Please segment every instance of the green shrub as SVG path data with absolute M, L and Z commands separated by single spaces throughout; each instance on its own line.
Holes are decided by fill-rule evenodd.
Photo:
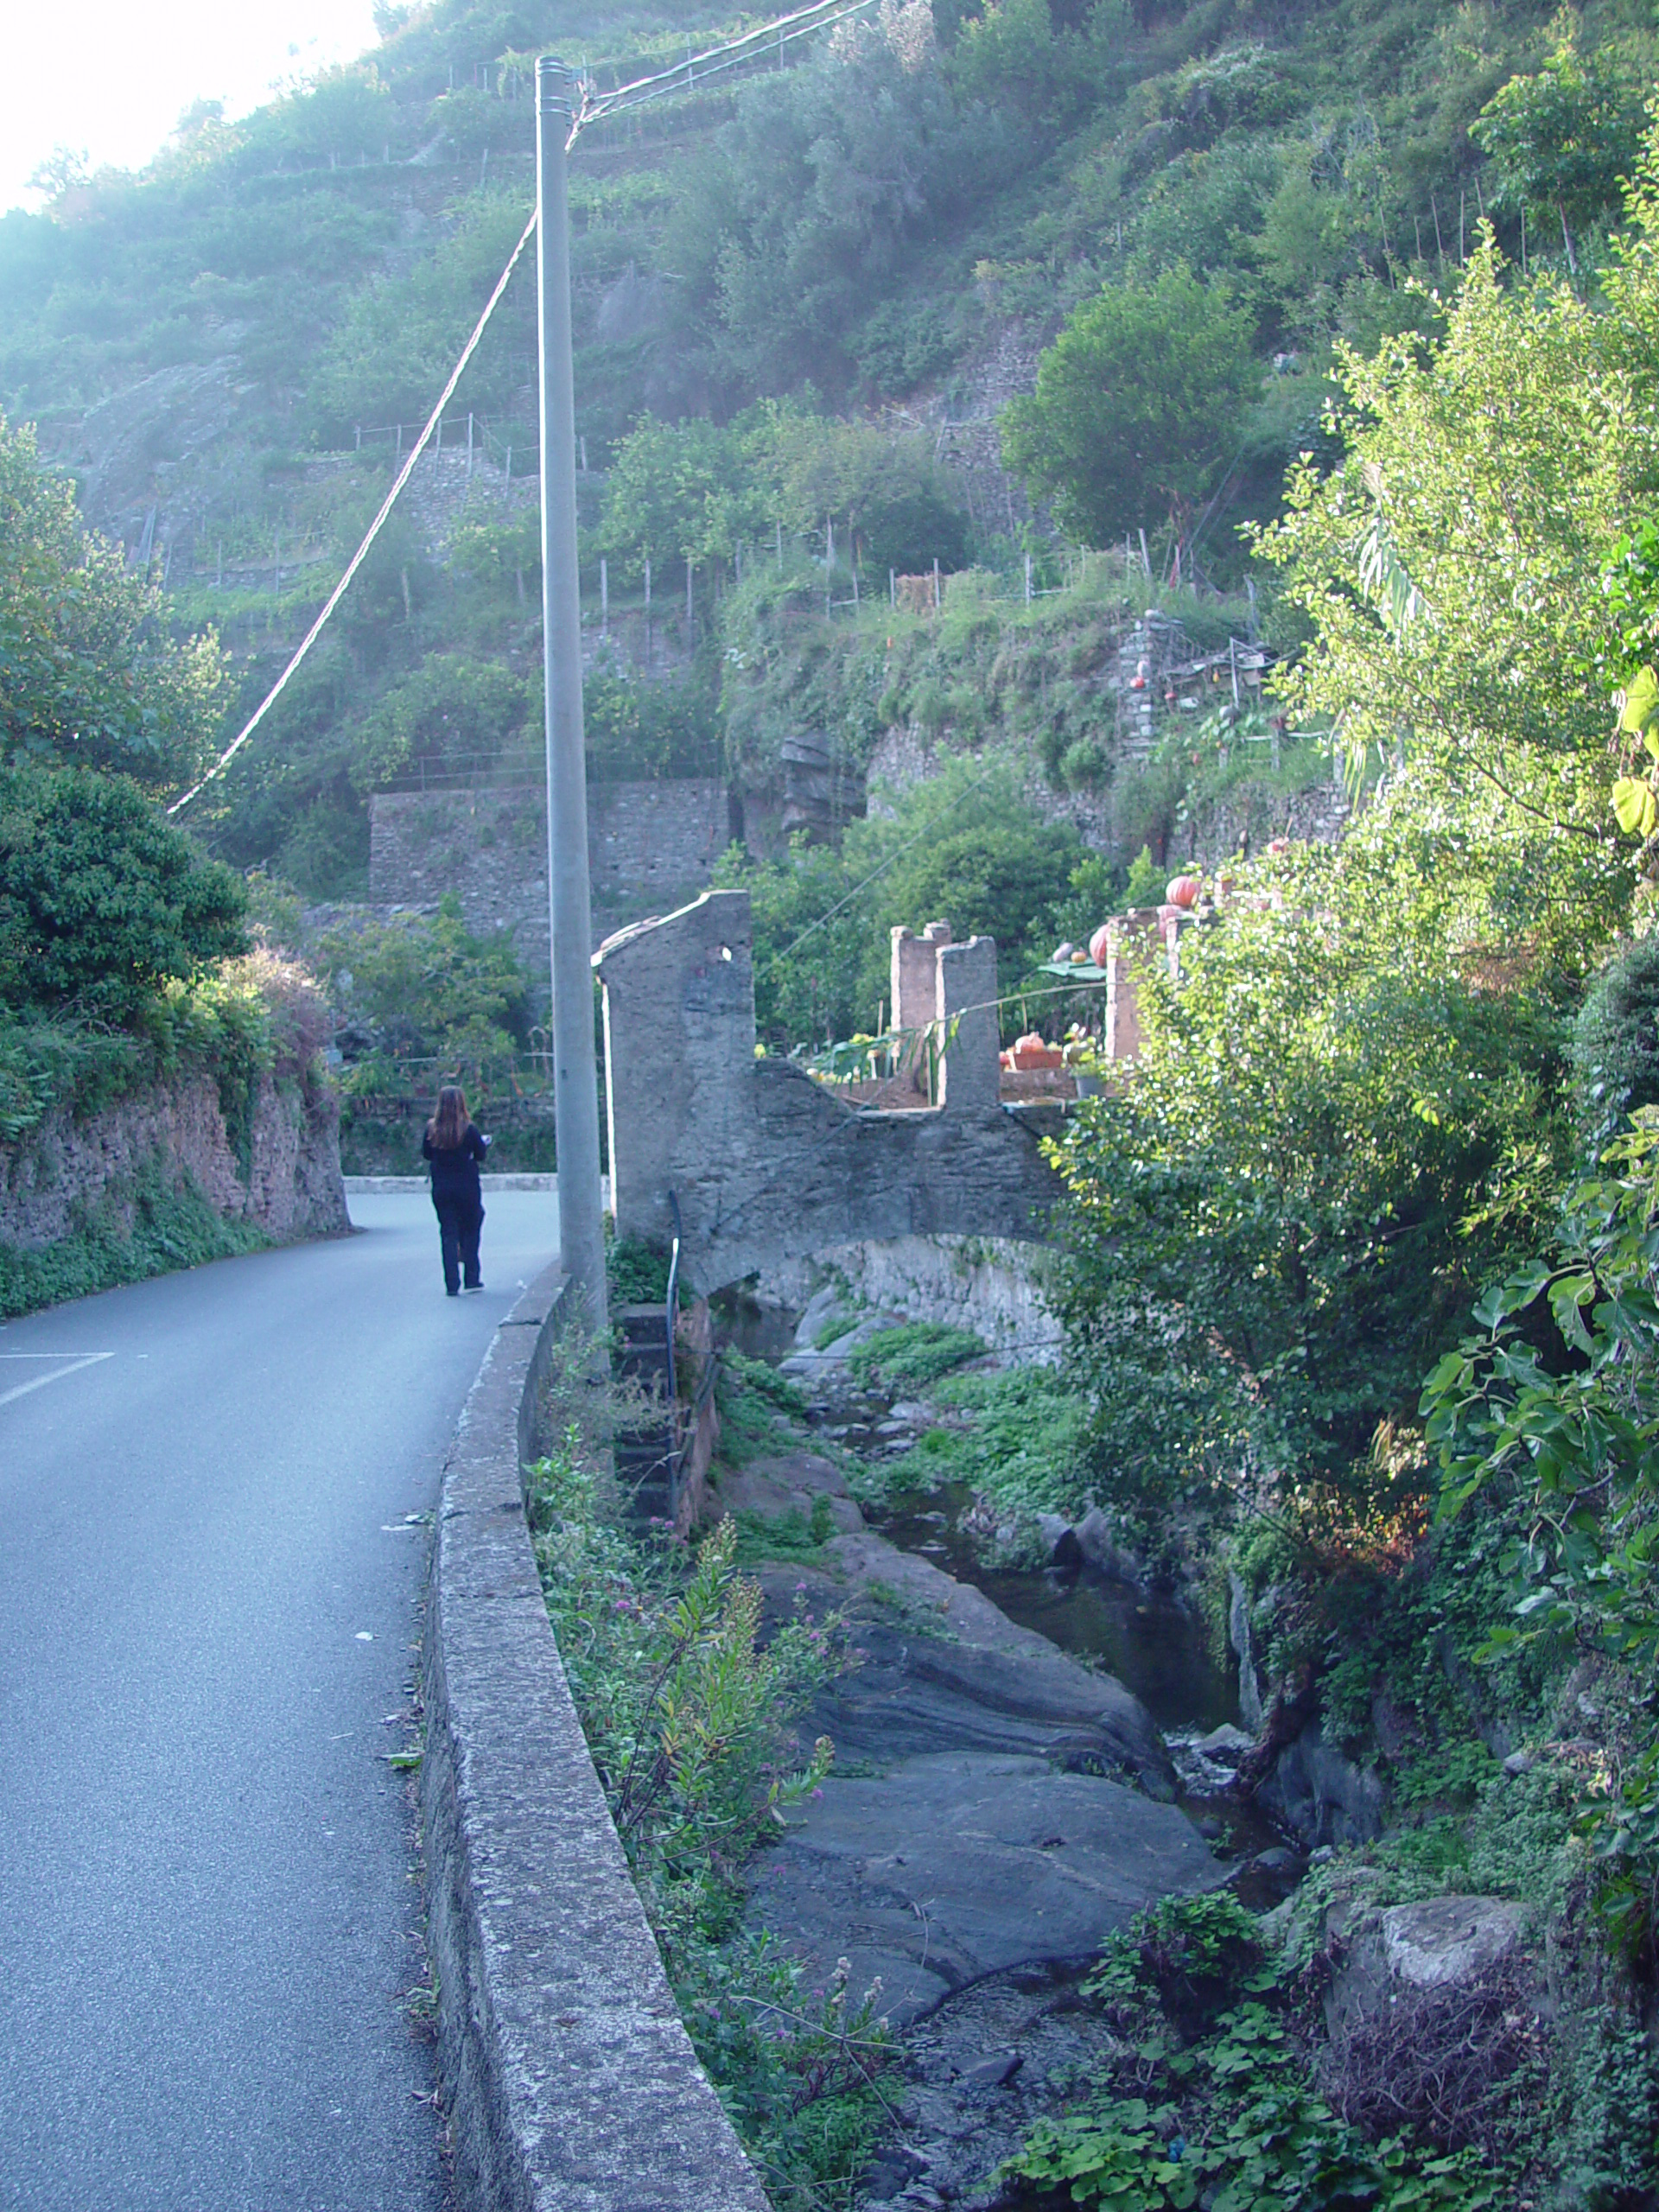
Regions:
M 722 1354 L 722 1372 L 730 1385 L 759 1396 L 781 1413 L 798 1420 L 804 1420 L 809 1408 L 805 1395 L 796 1383 L 767 1363 L 730 1349 Z
M 735 1569 L 738 1529 L 728 1518 L 690 1559 L 674 1547 L 647 1548 L 605 1518 L 581 1440 L 573 1430 L 553 1453 L 526 1471 L 530 1516 L 547 1605 L 599 1776 L 693 2042 L 777 2202 L 844 2205 L 884 2110 L 873 2083 L 887 2060 L 888 2038 L 874 2015 L 874 1992 L 858 1997 L 838 1970 L 823 1993 L 807 1993 L 799 1965 L 783 1958 L 769 1939 L 738 1931 L 747 1859 L 775 1832 L 781 1808 L 814 1789 L 834 1755 L 825 1738 L 801 1763 L 790 1729 L 817 1689 L 846 1663 L 837 1624 L 800 1614 L 760 1644 L 760 1590 Z
M 438 1061 L 443 1079 L 475 1080 L 485 1064 L 512 1059 L 528 1020 L 529 982 L 505 931 L 481 938 L 467 929 L 457 899 L 451 894 L 431 917 L 402 912 L 385 923 L 369 921 L 331 931 L 322 941 L 321 956 L 336 1001 L 372 1038 L 372 1050 L 347 1076 L 347 1088 L 365 1092 L 401 1089 L 408 1083 L 397 1064 L 410 1059 Z
M 1628 946 L 1608 963 L 1592 984 L 1573 1027 L 1571 1047 L 1578 1115 L 1588 1156 L 1593 1160 L 1641 1106 L 1659 1104 L 1659 937 L 1648 937 Z
M 183 834 L 163 820 L 133 783 L 86 769 L 0 766 L 0 1001 L 12 1007 L 75 1008 L 107 1020 L 129 1021 L 169 982 L 190 977 L 219 958 L 245 950 L 245 895 L 238 879 L 219 863 L 202 860 Z
M 663 1303 L 667 1294 L 670 1255 L 664 1249 L 639 1237 L 615 1238 L 607 1246 L 606 1266 L 608 1300 L 613 1306 Z
M 1339 2118 L 1313 2086 L 1312 2056 L 1299 2035 L 1283 1966 L 1266 1961 L 1257 1924 L 1236 1900 L 1226 1894 L 1160 1900 L 1112 1938 L 1084 1994 L 1105 2005 L 1118 2037 L 1115 2056 L 1075 2109 L 1039 2121 L 1000 2176 L 1066 2191 L 1072 2204 L 1138 2212 L 1490 2212 L 1515 2201 L 1511 2177 L 1469 2150 L 1447 2158 L 1399 2135 L 1374 2144 Z
M 931 1428 L 923 1433 L 914 1451 L 872 1471 L 888 1491 L 964 1484 L 1011 1513 L 1080 1510 L 1086 1478 L 1082 1458 L 1088 1414 L 1086 1404 L 1056 1370 L 1031 1367 L 948 1377 L 932 1388 L 932 1400 L 966 1415 L 965 1425 Z
M 937 1323 L 915 1321 L 877 1332 L 848 1356 L 849 1375 L 861 1386 L 880 1388 L 895 1395 L 921 1390 L 968 1362 L 985 1356 L 988 1347 L 973 1330 Z
M 191 1179 L 174 1180 L 164 1160 L 157 1159 L 130 1179 L 108 1185 L 67 1236 L 33 1250 L 0 1242 L 0 1319 L 7 1319 L 157 1274 L 263 1249 L 271 1239 L 254 1224 L 224 1219 Z

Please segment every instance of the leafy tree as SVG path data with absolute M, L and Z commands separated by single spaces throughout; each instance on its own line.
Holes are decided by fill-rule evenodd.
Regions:
M 355 736 L 353 780 L 365 790 L 394 776 L 418 759 L 433 759 L 448 767 L 471 768 L 498 755 L 525 726 L 531 706 L 529 686 L 506 666 L 461 655 L 432 654 L 416 670 L 392 684 L 365 720 Z
M 505 932 L 482 938 L 467 930 L 457 900 L 451 897 L 431 917 L 402 914 L 387 922 L 336 931 L 325 938 L 321 951 L 332 992 L 359 1033 L 366 1028 L 372 1060 L 434 1059 L 474 1077 L 481 1062 L 511 1058 L 524 1034 L 528 1015 L 528 984 Z
M 1287 571 L 1287 593 L 1315 625 L 1314 645 L 1285 688 L 1290 709 L 1309 726 L 1335 728 L 1355 774 L 1387 772 L 1396 820 L 1414 819 L 1439 859 L 1446 928 L 1469 952 L 1526 942 L 1573 968 L 1627 912 L 1634 879 L 1607 821 L 1611 767 L 1604 678 L 1610 627 L 1599 580 L 1646 459 L 1638 366 L 1620 318 L 1591 312 L 1563 286 L 1509 292 L 1490 242 L 1472 257 L 1439 345 L 1402 336 L 1368 360 L 1338 348 L 1343 463 L 1324 476 L 1306 462 L 1291 472 L 1286 518 L 1257 541 Z M 1652 298 L 1652 275 L 1635 270 L 1632 297 Z
M 900 798 L 890 814 L 849 824 L 840 854 L 798 836 L 782 862 L 753 859 L 734 847 L 715 873 L 716 884 L 750 889 L 754 918 L 757 1018 L 763 1041 L 784 1049 L 874 1032 L 879 1007 L 890 992 L 890 929 L 945 918 L 959 940 L 978 932 L 998 939 L 1000 989 L 1009 994 L 1050 948 L 1057 909 L 1077 893 L 1078 871 L 1088 867 L 1075 830 L 1044 821 L 1021 796 L 1016 775 L 1005 766 L 957 760 Z
M 868 910 L 852 893 L 857 888 L 842 856 L 830 847 L 811 844 L 801 833 L 780 862 L 753 856 L 734 844 L 715 865 L 711 880 L 715 887 L 747 889 L 751 897 L 757 1027 L 760 1042 L 777 1052 L 848 1037 L 875 1016 L 874 1000 L 866 1015 L 855 1007 L 855 982 L 870 930 Z
M 31 428 L 12 429 L 0 415 L 0 745 L 13 760 L 54 760 L 121 772 L 156 790 L 178 789 L 210 760 L 226 689 L 223 659 L 212 632 L 178 644 L 168 632 L 167 605 L 154 577 L 129 571 L 121 549 L 83 531 L 71 483 L 42 469 Z
M 1518 1492 L 1528 1516 L 1529 1539 L 1519 1550 L 1517 1621 L 1492 1637 L 1493 1649 L 1562 1630 L 1630 1671 L 1630 1726 L 1588 1811 L 1605 1883 L 1603 1902 L 1633 1945 L 1651 1939 L 1659 1912 L 1659 1751 L 1651 1719 L 1659 1670 L 1659 1308 L 1654 1288 L 1659 1258 L 1659 1116 L 1646 1105 L 1599 1170 L 1569 1191 L 1554 1247 L 1489 1288 L 1473 1311 L 1478 1332 L 1442 1357 L 1427 1380 L 1422 1403 L 1429 1440 L 1440 1448 L 1446 1515 Z
M 454 226 L 429 256 L 404 274 L 385 277 L 355 292 L 306 388 L 314 418 L 337 439 L 359 423 L 423 423 L 524 226 L 527 209 L 516 193 L 474 192 L 457 207 Z M 501 406 L 521 382 L 532 295 L 523 264 L 511 297 L 503 302 L 471 365 L 459 404 Z
M 1258 380 L 1249 347 L 1249 317 L 1231 304 L 1224 288 L 1179 266 L 1164 270 L 1151 285 L 1111 284 L 1073 315 L 1054 345 L 1040 359 L 1035 392 L 1013 402 L 1001 416 L 1003 462 L 1023 478 L 1033 496 L 1049 501 L 1062 528 L 1079 542 L 1099 545 L 1145 524 L 1161 507 L 1179 530 L 1225 465 L 1245 401 Z
M 133 782 L 83 769 L 18 765 L 0 768 L 0 1003 L 13 1008 L 69 1009 L 121 1022 L 135 1017 L 169 981 L 193 978 L 209 963 L 245 950 L 245 896 L 239 880 L 219 863 L 201 860 L 185 835 L 161 819 Z
M 1640 1108 L 1659 1105 L 1659 937 L 1639 938 L 1614 957 L 1595 980 L 1574 1024 L 1571 1055 L 1577 1077 L 1579 1114 L 1589 1159 L 1598 1160 L 1611 1138 L 1630 1125 L 1630 1117 Z
M 740 435 L 702 418 L 671 426 L 648 416 L 620 443 L 607 479 L 599 532 L 601 543 L 613 555 L 620 555 L 637 575 L 648 558 L 659 571 L 671 560 L 700 563 L 711 557 L 729 558 L 741 543 L 764 536 L 772 521 L 763 489 L 747 466 Z
M 1527 1248 L 1558 1190 L 1570 1146 L 1560 1102 L 1558 997 L 1543 977 L 1472 980 L 1456 957 L 1409 851 L 1389 853 L 1392 824 L 1376 823 L 1370 849 L 1305 850 L 1280 863 L 1274 897 L 1184 936 L 1181 983 L 1148 958 L 1139 986 L 1142 1052 L 1116 1094 L 1090 1106 L 1056 1154 L 1069 1186 L 1066 1311 L 1078 1363 L 1098 1406 L 1097 1465 L 1123 1495 L 1219 1494 L 1243 1479 L 1269 1495 L 1307 1480 L 1346 1484 L 1381 1421 L 1410 1409 L 1418 1378 L 1486 1269 Z
M 875 876 L 868 893 L 869 918 L 858 986 L 860 1027 L 890 989 L 889 931 L 899 925 L 919 930 L 930 918 L 947 918 L 958 942 L 976 932 L 996 938 L 1000 994 L 1011 995 L 1052 947 L 1056 912 L 1071 893 L 1073 874 L 1084 855 L 1072 826 L 1045 820 L 1024 797 L 1014 772 L 969 759 L 950 762 L 938 774 L 905 795 L 889 817 L 851 824 L 844 842 L 847 864 L 855 880 Z M 1018 1008 L 1011 1008 L 1005 1027 L 1019 1028 Z
M 583 712 L 590 776 L 604 780 L 718 775 L 721 753 L 712 697 L 697 683 L 635 683 L 597 671 L 585 679 Z
M 1016 173 L 1027 137 L 1006 113 L 955 95 L 934 58 L 925 9 L 890 7 L 876 23 L 843 26 L 814 64 L 746 87 L 712 154 L 694 168 L 669 225 L 663 255 L 682 280 L 683 356 L 703 364 L 717 388 L 786 391 L 810 377 L 836 383 L 845 372 L 852 333 L 897 282 L 910 249 L 954 226 Z
M 1565 8 L 1554 19 L 1554 49 L 1541 72 L 1511 77 L 1489 101 L 1470 127 L 1470 137 L 1490 156 L 1496 177 L 1495 202 L 1518 212 L 1548 210 L 1559 218 L 1569 266 L 1578 270 L 1573 231 L 1618 207 L 1621 181 L 1630 170 L 1641 134 L 1641 107 L 1636 89 L 1607 52 L 1582 53 L 1576 16 Z
M 947 569 L 966 564 L 969 522 L 953 487 L 933 460 L 933 440 L 927 433 L 886 424 L 807 415 L 800 410 L 772 402 L 754 410 L 749 445 L 756 467 L 776 483 L 775 507 L 787 527 L 810 533 L 821 530 L 827 518 L 843 521 L 861 554 L 880 579 L 888 567 L 912 573 L 938 558 Z

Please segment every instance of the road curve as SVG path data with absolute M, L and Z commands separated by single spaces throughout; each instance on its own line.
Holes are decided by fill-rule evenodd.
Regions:
M 421 1975 L 420 1914 L 405 1790 L 384 1755 L 400 1744 L 427 1537 L 444 1449 L 497 1320 L 558 1245 L 553 1193 L 490 1194 L 481 1298 L 444 1298 L 430 1202 L 413 1194 L 354 1198 L 359 1236 L 237 1259 L 85 1300 L 0 1328 L 0 2207 L 45 2212 L 437 2212 L 443 2202 L 427 2048 L 412 2035 L 404 1995 Z

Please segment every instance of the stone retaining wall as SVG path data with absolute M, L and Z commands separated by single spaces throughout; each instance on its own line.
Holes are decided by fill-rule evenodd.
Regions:
M 537 976 L 547 971 L 548 918 L 544 792 L 537 785 L 493 789 L 374 794 L 370 800 L 370 904 L 430 906 L 448 893 L 458 896 L 468 926 L 480 931 L 506 929 Z M 666 911 L 706 886 L 715 862 L 733 839 L 733 822 L 726 786 L 715 779 L 591 784 L 588 793 L 590 883 L 597 938 L 649 913 Z
M 67 1108 L 54 1109 L 16 1145 L 0 1145 L 0 1243 L 39 1251 L 70 1234 L 86 1210 L 109 1196 L 122 1204 L 132 1182 L 159 1162 L 175 1184 L 191 1179 L 220 1214 L 254 1223 L 278 1238 L 323 1234 L 349 1228 L 340 1164 L 338 1101 L 331 1090 L 304 1091 L 298 1084 L 262 1077 L 254 1103 L 246 1173 L 232 1152 L 215 1079 L 204 1073 L 155 1081 L 81 1120 Z

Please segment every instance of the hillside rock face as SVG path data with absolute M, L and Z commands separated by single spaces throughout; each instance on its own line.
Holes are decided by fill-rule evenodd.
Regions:
M 340 1166 L 338 1103 L 333 1094 L 262 1077 L 252 1103 L 245 1161 L 233 1152 L 215 1081 L 199 1073 L 156 1081 L 81 1120 L 66 1108 L 54 1109 L 17 1144 L 0 1146 L 0 1242 L 27 1250 L 38 1250 L 67 1236 L 87 1211 L 107 1200 L 128 1207 L 133 1181 L 157 1166 L 177 1185 L 192 1179 L 222 1217 L 252 1223 L 281 1239 L 334 1232 L 350 1227 Z

